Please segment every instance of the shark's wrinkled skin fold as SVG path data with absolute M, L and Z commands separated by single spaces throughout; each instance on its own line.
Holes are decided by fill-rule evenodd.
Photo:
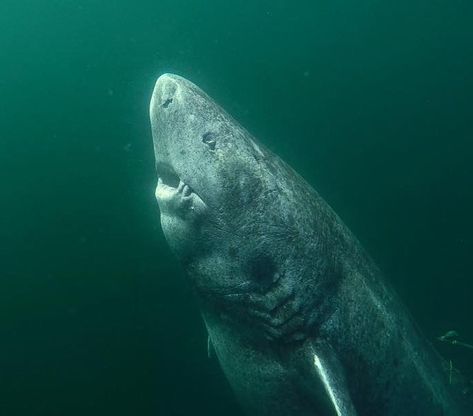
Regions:
M 442 361 L 418 332 L 404 308 L 382 277 L 378 269 L 343 223 L 312 187 L 284 162 L 260 144 L 199 88 L 184 78 L 165 73 L 157 81 L 151 100 L 150 113 L 158 178 L 156 195 L 160 210 L 162 227 L 170 247 L 183 264 L 198 298 L 212 344 L 222 368 L 244 410 L 251 416 L 304 416 L 329 415 L 408 416 L 462 415 L 473 414 L 461 408 L 442 366 Z

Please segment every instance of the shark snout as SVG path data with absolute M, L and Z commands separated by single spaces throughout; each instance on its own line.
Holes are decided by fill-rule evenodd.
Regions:
M 179 91 L 179 81 L 178 77 L 172 74 L 167 74 L 167 73 L 160 76 L 156 82 L 154 90 L 152 96 L 150 108 L 151 117 L 157 113 L 161 111 L 165 111 L 169 109 L 172 105 L 178 99 Z
M 196 194 L 192 188 L 181 180 L 180 180 L 176 187 L 173 186 L 167 183 L 160 177 L 158 177 L 158 182 L 155 194 L 158 204 L 163 215 L 186 217 L 194 217 L 202 215 L 206 211 L 207 207 L 204 201 Z
M 150 102 L 150 114 L 158 181 L 156 196 L 161 206 L 168 212 L 173 210 L 182 212 L 181 208 L 187 208 L 202 212 L 196 209 L 204 201 L 207 206 L 213 209 L 220 209 L 225 202 L 231 204 L 235 187 L 239 187 L 241 170 L 251 170 L 255 164 L 254 150 L 251 146 L 251 141 L 243 130 L 209 97 L 200 89 L 189 81 L 177 75 L 165 73 L 157 79 Z M 194 204 L 188 204 L 189 197 Z

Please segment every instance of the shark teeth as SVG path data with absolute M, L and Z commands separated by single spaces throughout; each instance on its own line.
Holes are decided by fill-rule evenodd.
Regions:
M 184 185 L 182 193 L 184 197 L 189 196 L 190 196 L 192 192 L 191 188 L 187 185 Z
M 182 194 L 183 197 L 189 197 L 193 192 L 192 188 L 181 180 L 180 180 L 177 188 L 176 191 L 178 194 Z
M 178 186 L 174 187 L 169 185 L 160 177 L 158 179 L 158 185 L 156 191 L 156 197 L 159 199 L 166 199 L 179 197 L 186 198 L 190 197 L 193 192 L 191 187 L 180 180 Z

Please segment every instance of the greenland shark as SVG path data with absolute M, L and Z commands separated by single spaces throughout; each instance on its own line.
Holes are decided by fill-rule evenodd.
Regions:
M 151 99 L 150 114 L 158 180 L 156 194 L 164 235 L 171 249 L 180 261 L 196 294 L 212 347 L 225 374 L 244 411 L 251 416 L 352 416 L 357 415 L 410 416 L 461 415 L 472 414 L 464 409 L 448 379 L 441 359 L 419 332 L 408 313 L 377 267 L 342 221 L 312 187 L 289 166 L 254 138 L 196 85 L 178 75 L 164 74 L 158 78 Z

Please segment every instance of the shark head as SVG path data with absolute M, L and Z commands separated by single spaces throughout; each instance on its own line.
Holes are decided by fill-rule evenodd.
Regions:
M 162 228 L 169 243 L 178 256 L 192 255 L 196 243 L 207 245 L 199 237 L 212 235 L 212 241 L 219 238 L 218 234 L 231 230 L 235 231 L 247 221 L 239 222 L 239 218 L 246 217 L 264 190 L 265 171 L 260 164 L 265 157 L 265 150 L 258 146 L 246 131 L 241 127 L 220 107 L 200 89 L 188 80 L 173 74 L 164 74 L 157 80 L 151 101 L 150 112 L 158 181 L 156 196 L 160 208 Z
M 164 74 L 157 80 L 151 100 L 150 114 L 158 180 L 156 196 L 160 211 L 162 228 L 168 243 L 183 265 L 198 291 L 214 304 L 239 305 L 247 312 L 253 308 L 263 314 L 276 308 L 289 299 L 297 303 L 281 309 L 286 315 L 279 317 L 282 323 L 297 307 L 298 298 L 292 288 L 310 285 L 313 276 L 323 272 L 325 258 L 313 252 L 322 249 L 316 232 L 323 232 L 324 224 L 313 217 L 314 205 L 321 204 L 315 191 L 283 161 L 259 143 L 216 103 L 199 88 L 188 80 L 173 74 Z M 295 261 L 302 256 L 314 257 L 314 264 L 305 263 L 305 270 L 300 270 L 300 262 Z
M 150 113 L 158 178 L 157 198 L 162 213 L 183 218 L 194 219 L 208 209 L 225 209 L 228 204 L 235 202 L 235 198 L 251 194 L 258 181 L 259 169 L 258 160 L 265 155 L 249 136 L 233 119 L 200 89 L 189 81 L 176 75 L 164 74 L 158 78 L 151 100 Z

